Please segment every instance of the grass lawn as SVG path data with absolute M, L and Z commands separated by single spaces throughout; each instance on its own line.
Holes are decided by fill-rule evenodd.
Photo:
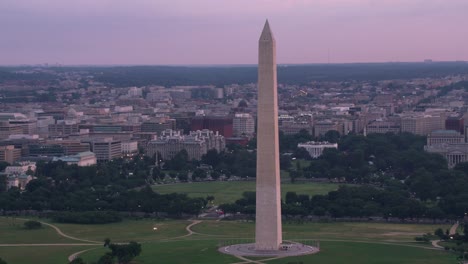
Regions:
M 268 261 L 269 264 L 290 264 L 294 263 L 299 264 L 314 263 L 341 264 L 345 263 L 350 264 L 452 264 L 457 263 L 455 255 L 442 251 L 423 249 L 394 245 L 386 245 L 348 242 L 320 242 L 321 250 L 318 254 Z
M 383 245 L 367 243 L 361 243 L 345 242 L 321 242 L 321 252 L 313 255 L 287 258 L 261 262 L 268 263 L 287 264 L 312 263 L 343 264 L 341 263 L 360 264 L 388 264 L 392 263 L 431 264 L 446 264 L 455 263 L 455 255 L 442 251 L 424 249 L 395 245 Z M 214 263 L 218 264 L 239 262 L 239 260 L 231 256 L 222 254 L 217 251 L 218 245 L 217 240 L 200 240 L 196 241 L 183 241 L 160 243 L 154 242 L 142 245 L 142 255 L 135 259 L 135 263 L 160 263 L 183 264 Z M 87 252 L 82 255 L 85 261 L 95 261 L 106 252 L 103 248 L 99 250 Z M 260 260 L 263 258 L 254 258 Z
M 17 218 L 7 217 L 0 217 L 0 243 L 3 244 L 36 243 L 80 243 L 80 242 L 68 239 L 58 235 L 56 231 L 50 227 L 42 224 L 42 228 L 34 230 L 29 230 L 25 229 L 23 224 L 26 220 L 21 220 Z
M 330 223 L 307 223 L 301 224 L 284 222 L 283 225 L 283 239 L 330 239 L 370 241 L 405 242 L 415 243 L 414 237 L 430 232 L 434 232 L 438 227 L 445 228 L 449 226 L 439 225 L 424 225 L 402 224 L 370 223 L 350 223 L 346 222 Z M 219 221 L 205 221 L 191 228 L 196 232 L 212 236 L 249 238 L 253 238 L 255 222 Z
M 103 241 L 107 238 L 110 238 L 112 242 L 144 241 L 158 240 L 176 237 L 185 235 L 188 232 L 184 228 L 191 222 L 180 220 L 182 221 L 166 221 L 144 220 L 125 220 L 118 223 L 95 225 L 63 224 L 54 224 L 67 234 L 78 238 L 96 241 Z M 158 230 L 152 230 L 155 226 Z
M 205 197 L 212 194 L 215 198 L 214 204 L 231 203 L 242 197 L 242 193 L 246 191 L 255 191 L 255 181 L 214 181 L 212 182 L 204 182 L 184 183 L 164 185 L 157 185 L 153 186 L 153 190 L 162 194 L 175 193 L 173 192 L 181 193 L 185 193 L 192 197 Z M 287 192 L 294 191 L 300 194 L 307 194 L 312 195 L 321 194 L 325 194 L 330 191 L 338 189 L 339 185 L 330 183 L 299 183 L 295 184 L 287 183 L 282 183 L 281 188 L 283 199 Z
M 68 263 L 68 256 L 72 254 L 93 247 L 79 246 L 41 246 L 39 247 L 0 247 L 0 257 L 8 263 L 11 264 L 63 264 Z
M 283 239 L 316 239 L 320 241 L 321 252 L 313 255 L 265 261 L 262 263 L 281 263 L 285 264 L 300 263 L 367 263 L 371 264 L 410 263 L 448 264 L 455 263 L 455 255 L 448 252 L 422 248 L 431 245 L 413 241 L 416 235 L 431 232 L 440 227 L 445 230 L 449 226 L 375 223 L 308 223 L 302 224 L 285 222 L 283 226 Z M 191 264 L 196 263 L 230 263 L 241 262 L 237 258 L 219 253 L 217 249 L 221 242 L 236 240 L 233 238 L 254 238 L 254 223 L 233 221 L 203 221 L 192 228 L 198 234 L 186 237 L 179 237 L 187 234 L 185 228 L 189 221 L 126 220 L 120 223 L 96 225 L 56 224 L 65 233 L 78 238 L 102 241 L 108 237 L 114 242 L 135 241 L 142 243 L 142 255 L 135 259 L 134 264 L 157 263 Z M 38 263 L 57 264 L 66 263 L 67 257 L 73 253 L 87 249 L 98 248 L 80 255 L 87 261 L 97 261 L 107 250 L 100 245 L 95 246 L 36 246 L 0 247 L 0 257 L 9 263 L 32 264 Z M 73 243 L 74 241 L 67 240 L 61 241 L 55 240 L 57 235 L 52 229 L 45 227 L 40 235 L 27 235 L 17 226 L 9 223 L 10 219 L 0 218 L 0 243 L 50 243 L 54 242 Z M 157 227 L 157 231 L 152 230 Z

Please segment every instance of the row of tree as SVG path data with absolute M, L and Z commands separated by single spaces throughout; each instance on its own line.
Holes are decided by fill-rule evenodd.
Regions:
M 337 191 L 333 191 L 325 195 L 315 195 L 311 197 L 306 194 L 298 194 L 294 192 L 288 192 L 282 202 L 282 214 L 289 216 L 306 216 L 310 215 L 321 216 L 327 216 L 336 218 L 345 217 L 354 217 L 358 218 L 373 217 L 394 217 L 402 219 L 413 218 L 421 218 L 442 219 L 446 218 L 446 214 L 439 208 L 435 206 L 431 207 L 422 202 L 410 197 L 408 193 L 403 191 L 393 191 L 381 189 L 370 186 L 341 186 Z M 219 207 L 226 213 L 241 213 L 253 215 L 255 212 L 255 192 L 245 192 L 242 198 L 231 204 L 223 204 Z

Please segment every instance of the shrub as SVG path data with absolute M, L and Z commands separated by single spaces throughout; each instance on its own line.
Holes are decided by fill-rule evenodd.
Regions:
M 42 227 L 42 224 L 41 223 L 37 221 L 34 221 L 30 220 L 32 221 L 27 221 L 24 223 L 24 227 L 27 229 L 38 229 Z

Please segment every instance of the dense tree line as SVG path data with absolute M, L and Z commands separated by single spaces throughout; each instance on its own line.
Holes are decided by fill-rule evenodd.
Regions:
M 462 62 L 450 62 L 448 63 L 371 63 L 349 64 L 327 64 L 279 66 L 278 71 L 278 82 L 288 84 L 307 84 L 314 81 L 333 81 L 368 80 L 375 81 L 380 80 L 403 79 L 425 77 L 437 77 L 455 74 L 468 74 L 468 66 Z M 187 67 L 149 66 L 90 68 L 86 70 L 96 74 L 96 80 L 122 87 L 135 86 L 142 86 L 156 84 L 168 86 L 181 85 L 205 85 L 210 84 L 220 86 L 236 83 L 242 84 L 253 83 L 257 82 L 257 68 L 253 65 L 249 66 L 203 67 Z
M 461 163 L 451 170 L 447 169 L 447 162 L 442 156 L 425 152 L 423 148 L 427 138 L 407 133 L 395 134 L 371 134 L 366 137 L 359 135 L 349 135 L 341 137 L 335 133 L 329 133 L 318 140 L 338 141 L 339 149 L 326 149 L 321 157 L 312 160 L 304 149 L 297 148 L 297 143 L 313 139 L 307 132 L 303 131 L 296 135 L 280 135 L 282 150 L 293 155 L 282 155 L 280 160 L 281 168 L 289 171 L 292 183 L 298 178 L 327 178 L 333 181 L 337 181 L 356 184 L 362 184 L 398 198 L 399 202 L 395 206 L 375 203 L 372 199 L 368 201 L 366 199 L 375 198 L 376 194 L 367 189 L 340 190 L 339 194 L 345 194 L 352 195 L 345 199 L 335 201 L 330 199 L 335 193 L 331 192 L 329 197 L 320 197 L 311 199 L 318 199 L 325 204 L 306 202 L 307 206 L 300 202 L 300 206 L 285 201 L 284 207 L 285 213 L 314 214 L 326 213 L 332 216 L 368 216 L 370 212 L 382 215 L 389 213 L 399 217 L 464 217 L 468 211 L 468 195 L 464 190 L 468 189 L 468 163 Z M 239 204 L 230 205 L 232 211 L 251 212 L 255 210 L 252 204 L 239 208 L 246 201 L 241 199 Z M 298 158 L 309 160 L 309 166 L 303 166 L 297 161 L 293 167 L 292 159 Z M 359 196 L 359 191 L 373 196 L 364 197 Z M 353 201 L 357 205 L 340 203 Z M 326 204 L 331 202 L 335 207 L 327 207 Z M 382 209 L 375 212 L 375 205 Z M 305 196 L 301 196 L 303 200 L 307 200 Z M 335 208 L 343 208 L 343 212 Z M 355 201 L 353 194 L 357 197 Z
M 14 211 L 19 210 L 32 210 L 77 211 L 81 212 L 88 211 L 120 211 L 154 213 L 152 212 L 166 213 L 176 217 L 185 214 L 197 215 L 206 204 L 205 198 L 190 198 L 184 194 L 169 194 L 163 195 L 153 192 L 150 187 L 138 188 L 147 184 L 149 175 L 147 174 L 148 169 L 145 164 L 145 158 L 137 156 L 133 161 L 118 160 L 93 166 L 86 167 L 70 166 L 63 162 L 37 163 L 36 178 L 29 183 L 23 192 L 16 188 L 12 188 L 6 192 L 0 193 L 0 210 Z
M 413 218 L 413 219 L 420 218 L 444 219 L 446 214 L 437 207 L 430 207 L 418 200 L 411 198 L 408 192 L 403 191 L 379 189 L 371 186 L 342 186 L 336 191 L 332 191 L 325 195 L 315 195 L 311 197 L 307 194 L 298 194 L 294 192 L 287 192 L 285 198 L 282 202 L 282 214 L 289 216 L 306 216 L 310 215 L 321 216 L 327 216 L 336 218 L 343 217 L 354 217 L 358 218 L 371 217 L 384 217 L 382 218 L 394 217 L 402 219 Z M 224 204 L 219 207 L 226 213 L 235 213 L 239 212 L 253 215 L 255 212 L 255 192 L 245 192 L 243 197 L 232 204 Z

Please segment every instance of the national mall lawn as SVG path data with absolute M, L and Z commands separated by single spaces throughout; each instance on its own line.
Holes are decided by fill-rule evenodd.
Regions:
M 68 238 L 58 234 L 56 230 L 46 225 L 37 230 L 25 230 L 22 226 L 24 219 L 0 217 L 0 257 L 11 264 L 45 263 L 52 264 L 67 263 L 68 256 L 79 251 L 91 249 L 79 255 L 86 261 L 95 261 L 108 250 L 102 246 L 104 239 L 109 238 L 115 242 L 136 241 L 142 243 L 142 254 L 132 263 L 230 263 L 241 262 L 237 258 L 219 253 L 217 249 L 220 243 L 252 240 L 254 235 L 254 222 L 203 220 L 186 229 L 193 222 L 186 220 L 154 220 L 150 219 L 134 220 L 125 220 L 119 223 L 96 225 L 59 224 L 51 223 L 62 231 Z M 432 232 L 437 228 L 448 229 L 449 225 L 425 225 L 374 223 L 299 223 L 285 220 L 283 227 L 284 238 L 299 241 L 316 240 L 320 241 L 321 252 L 313 255 L 265 261 L 261 263 L 407 263 L 423 263 L 442 264 L 456 263 L 456 255 L 442 250 L 434 250 L 429 243 L 414 242 L 414 237 L 428 232 Z M 50 223 L 47 219 L 35 219 L 44 222 Z

